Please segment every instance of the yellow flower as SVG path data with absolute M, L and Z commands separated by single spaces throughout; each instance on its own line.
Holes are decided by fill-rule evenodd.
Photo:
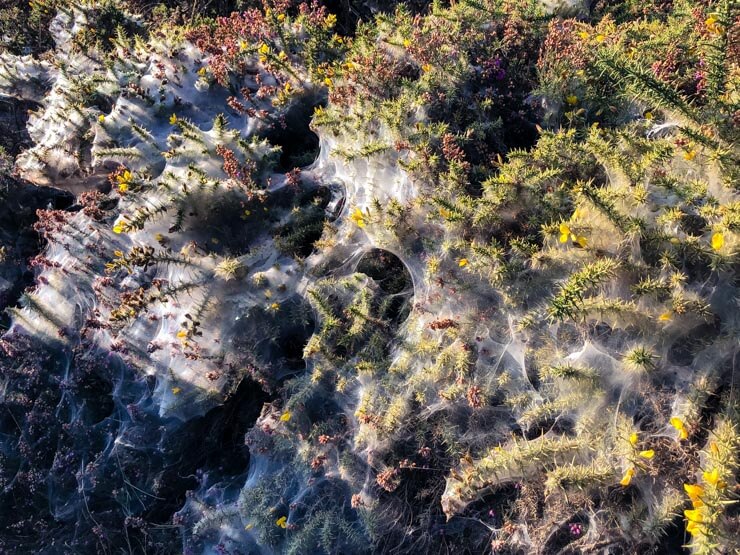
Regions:
M 724 244 L 724 235 L 720 232 L 715 232 L 711 238 L 711 244 L 712 248 L 716 251 L 720 250 Z
M 411 45 L 411 41 L 408 39 L 404 39 L 403 41 L 403 45 L 406 49 L 407 48 Z
M 350 218 L 359 228 L 364 228 L 366 224 L 363 212 L 359 208 L 355 208 L 354 212 L 351 214 Z
M 679 431 L 679 439 L 684 440 L 688 438 L 688 433 L 685 427 L 684 423 L 680 418 L 676 417 L 672 417 L 670 420 L 670 424 L 677 430 Z
M 188 331 L 185 329 L 181 329 L 177 332 L 176 336 L 180 339 L 186 338 L 188 334 Z
M 124 193 L 129 190 L 129 184 L 133 177 L 129 170 L 125 170 L 121 175 L 117 176 L 118 188 L 120 192 Z
M 280 421 L 283 422 L 287 422 L 291 420 L 292 415 L 290 411 L 285 411 L 280 417 Z
M 715 487 L 720 488 L 724 487 L 724 483 L 720 479 L 719 469 L 715 467 L 711 472 L 703 472 L 702 476 L 705 482 Z
M 284 13 L 282 13 L 277 16 L 278 21 L 282 22 L 283 21 L 285 20 L 286 16 Z
M 565 99 L 567 104 L 573 106 L 575 106 L 578 102 L 578 97 L 572 94 L 568 95 Z
M 325 78 L 324 78 L 323 82 L 325 86 L 330 87 L 333 85 L 333 82 L 331 78 L 327 77 Z
M 722 28 L 720 24 L 719 25 L 718 20 L 715 15 L 711 15 L 705 20 L 705 24 L 708 30 L 713 33 L 718 35 L 722 33 Z
M 662 313 L 658 318 L 659 321 L 663 322 L 670 321 L 672 318 L 672 313 L 670 312 L 665 312 L 667 313 Z
M 641 451 L 638 453 L 640 457 L 647 459 L 651 459 L 653 458 L 655 453 L 653 449 L 648 449 L 650 450 L 645 450 Z
M 686 531 L 693 536 L 703 533 L 704 528 L 698 523 L 693 521 L 689 521 L 686 526 Z
M 569 239 L 575 242 L 584 249 L 587 244 L 587 240 L 585 236 L 577 236 L 566 223 L 561 223 L 559 226 L 560 237 L 559 238 L 560 243 L 566 243 Z
M 98 121 L 101 123 L 103 123 L 105 120 L 105 116 L 102 114 L 101 113 L 98 117 Z
M 202 67 L 198 70 L 197 74 L 202 77 L 206 75 L 207 73 L 207 69 L 204 65 L 204 67 Z
M 268 307 L 270 311 L 277 312 L 278 312 L 280 308 L 280 307 L 279 303 L 275 302 L 274 302 Z
M 334 27 L 337 21 L 337 19 L 336 15 L 332 13 L 332 14 L 327 15 L 324 21 L 324 27 L 328 29 Z
M 625 473 L 623 477 L 620 481 L 620 485 L 625 486 L 625 487 L 629 485 L 635 473 L 635 469 L 633 468 L 629 468 Z
M 286 516 L 282 516 L 276 520 L 276 525 L 281 528 L 285 529 L 287 525 L 287 518 Z
M 689 521 L 699 523 L 703 522 L 703 515 L 701 509 L 694 509 L 690 510 L 684 510 L 684 515 Z
M 176 386 L 177 387 L 173 387 L 171 390 L 174 395 L 178 395 L 182 390 L 181 388 Z
M 429 72 L 431 69 L 431 65 L 427 63 L 423 65 L 422 64 L 421 69 L 425 72 Z
M 461 258 L 458 262 L 458 266 L 460 267 L 464 267 L 468 265 L 468 260 L 465 258 Z
M 582 31 L 578 33 L 578 36 L 583 40 L 587 40 L 589 37 L 589 33 L 585 31 Z
M 568 225 L 564 223 L 561 223 L 559 227 L 560 235 L 559 241 L 562 243 L 566 243 L 568 240 L 569 236 L 572 236 L 571 231 Z
M 696 155 L 696 151 L 695 150 L 691 150 L 684 153 L 683 158 L 688 161 L 690 161 L 694 159 Z
M 263 43 L 262 43 L 258 50 L 259 54 L 264 55 L 268 54 L 270 52 L 270 48 L 267 44 Z
M 645 111 L 644 118 L 647 120 L 652 120 L 654 117 L 653 113 L 649 111 L 647 111 L 646 113 Z
M 126 221 L 123 219 L 119 219 L 114 225 L 112 229 L 113 233 L 120 234 L 126 231 L 127 229 Z
M 173 113 L 170 117 L 169 119 L 169 123 L 172 125 L 175 125 L 177 121 L 177 117 L 176 114 Z
M 692 502 L 699 499 L 704 493 L 704 489 L 702 486 L 693 484 L 684 484 L 684 489 L 688 495 Z
M 439 209 L 439 213 L 444 219 L 448 219 L 452 216 L 452 212 L 444 207 L 440 207 Z
M 605 35 L 601 34 L 600 34 L 596 36 L 597 43 L 598 42 L 604 42 L 606 38 Z
M 638 435 L 636 432 L 633 432 L 629 437 L 629 441 L 632 446 L 635 446 L 639 440 Z
M 715 457 L 719 456 L 719 448 L 716 442 L 713 440 L 710 444 L 710 451 Z

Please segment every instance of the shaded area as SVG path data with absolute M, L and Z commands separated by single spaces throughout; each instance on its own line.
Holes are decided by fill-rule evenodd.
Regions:
M 24 289 L 33 283 L 34 274 L 29 264 L 31 258 L 40 253 L 44 243 L 33 227 L 38 218 L 36 212 L 40 209 L 69 209 L 75 200 L 71 193 L 48 187 L 39 187 L 14 180 L 8 176 L 9 167 L 0 167 L 0 328 L 9 326 L 9 318 L 4 309 L 16 305 Z M 8 163 L 0 158 L 0 166 Z
M 375 281 L 386 296 L 383 302 L 387 303 L 384 312 L 389 319 L 396 324 L 404 321 L 411 311 L 411 301 L 413 294 L 413 286 L 411 276 L 403 262 L 393 253 L 380 249 L 372 249 L 362 256 L 358 264 L 356 271 L 367 275 Z
M 308 166 L 315 161 L 319 153 L 319 138 L 310 128 L 311 119 L 315 108 L 319 106 L 326 107 L 326 99 L 316 94 L 308 94 L 294 102 L 287 111 L 263 136 L 273 145 L 280 146 L 282 150 L 279 160 L 277 171 L 282 172 L 287 172 L 297 168 Z

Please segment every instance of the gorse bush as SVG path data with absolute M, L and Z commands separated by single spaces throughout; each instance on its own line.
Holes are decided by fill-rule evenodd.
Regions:
M 383 4 L 373 15 L 366 6 L 266 0 L 244 3 L 85 2 L 33 4 L 13 29 L 5 24 L 0 55 L 0 95 L 34 106 L 25 122 L 30 146 L 2 167 L 2 200 L 39 211 L 0 227 L 0 302 L 7 311 L 0 342 L 4 410 L 0 418 L 0 544 L 6 551 L 201 553 L 529 553 L 658 552 L 733 553 L 738 550 L 738 399 L 733 383 L 738 353 L 737 282 L 740 206 L 738 195 L 738 9 L 732 2 L 607 2 L 559 7 L 523 0 Z M 24 198 L 37 184 L 67 189 L 51 202 Z

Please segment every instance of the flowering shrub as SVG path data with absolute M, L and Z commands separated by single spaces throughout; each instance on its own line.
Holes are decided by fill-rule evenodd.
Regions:
M 8 161 L 0 165 L 0 298 L 9 308 L 0 339 L 4 411 L 0 424 L 0 547 L 7 552 L 97 552 L 451 553 L 678 552 L 685 542 L 697 553 L 738 551 L 738 398 L 732 383 L 738 355 L 736 302 L 740 209 L 738 197 L 737 14 L 731 2 L 597 2 L 591 10 L 547 13 L 541 4 L 517 0 L 395 5 L 351 26 L 347 10 L 333 14 L 329 4 L 268 0 L 240 5 L 241 11 L 179 25 L 179 14 L 145 28 L 97 29 L 98 7 L 64 5 L 51 27 L 58 45 L 42 59 L 0 54 L 0 92 L 39 104 L 27 123 L 32 146 L 15 160 L 19 176 L 73 190 L 59 197 L 17 184 Z M 21 235 L 9 224 L 16 206 L 27 211 Z

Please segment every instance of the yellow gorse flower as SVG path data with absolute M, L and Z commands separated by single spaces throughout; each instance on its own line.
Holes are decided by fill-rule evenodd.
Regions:
M 629 468 L 625 473 L 621 480 L 620 481 L 620 485 L 625 486 L 625 487 L 629 485 L 635 473 L 635 469 L 633 468 Z
M 276 520 L 276 525 L 281 528 L 283 528 L 283 529 L 287 527 L 287 518 L 286 516 L 282 516 Z
M 705 21 L 705 23 L 707 30 L 714 34 L 718 35 L 722 34 L 722 28 L 718 21 L 717 17 L 712 13 Z
M 350 220 L 354 222 L 359 228 L 364 228 L 366 224 L 365 217 L 363 213 L 359 208 L 355 208 L 355 209 L 350 216 Z
M 642 458 L 647 459 L 651 459 L 654 457 L 655 453 L 653 449 L 648 449 L 650 450 L 644 450 L 639 452 L 638 455 Z
M 285 411 L 280 417 L 280 421 L 283 422 L 287 422 L 291 420 L 292 414 L 290 411 Z
M 559 227 L 560 235 L 559 239 L 560 243 L 566 243 L 569 238 L 583 248 L 587 245 L 587 239 L 583 236 L 577 236 L 566 223 L 561 223 Z
M 567 224 L 563 223 L 561 223 L 559 227 L 560 235 L 560 239 L 558 240 L 562 243 L 564 243 L 568 241 L 569 236 L 574 236 L 571 232 L 570 228 Z
M 686 531 L 693 536 L 703 533 L 704 528 L 698 523 L 694 521 L 689 521 L 686 527 Z
M 686 518 L 690 521 L 700 523 L 704 521 L 703 515 L 701 509 L 688 509 L 683 511 Z
M 120 192 L 124 193 L 129 190 L 129 185 L 133 177 L 132 173 L 129 170 L 125 170 L 122 174 L 117 176 L 118 188 Z
M 125 220 L 126 219 L 119 219 L 113 226 L 112 231 L 117 234 L 120 234 L 126 232 L 128 228 L 127 224 Z
M 633 432 L 629 437 L 629 441 L 632 446 L 635 446 L 639 440 L 638 435 L 636 432 Z
M 719 469 L 715 467 L 714 469 L 708 472 L 706 471 L 702 473 L 703 480 L 707 483 L 717 488 L 722 488 L 726 485 L 720 479 Z
M 703 505 L 703 503 L 700 498 L 704 495 L 704 489 L 701 485 L 695 484 L 684 484 L 684 489 L 692 502 L 695 509 Z
M 685 423 L 681 419 L 677 417 L 673 417 L 670 419 L 670 423 L 679 433 L 679 439 L 684 440 L 688 438 L 688 433 L 685 427 Z
M 458 266 L 462 268 L 468 265 L 468 260 L 465 258 L 461 258 L 458 262 Z
M 175 125 L 177 121 L 177 117 L 176 114 L 172 114 L 169 119 L 169 123 L 172 125 Z
M 694 536 L 704 532 L 704 526 L 701 525 L 704 521 L 704 515 L 702 507 L 684 510 L 684 514 L 688 521 L 686 528 L 687 532 Z
M 720 232 L 715 232 L 711 238 L 711 246 L 715 251 L 719 251 L 723 247 L 724 243 L 724 235 Z

